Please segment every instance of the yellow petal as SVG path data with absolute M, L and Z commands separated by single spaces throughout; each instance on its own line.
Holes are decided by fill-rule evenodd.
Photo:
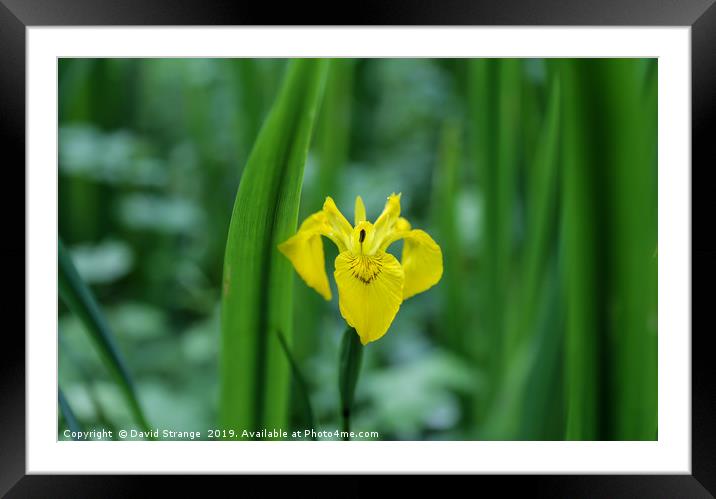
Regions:
M 357 255 L 375 254 L 374 245 L 375 231 L 373 225 L 367 221 L 360 221 L 353 229 L 348 247 L 348 250 Z
M 279 251 L 289 259 L 297 272 L 306 283 L 320 294 L 327 300 L 331 300 L 331 293 L 325 267 L 323 244 L 321 234 L 326 234 L 328 229 L 324 213 L 320 212 L 308 217 L 303 223 L 296 234 L 278 246 Z
M 400 216 L 393 225 L 393 230 L 382 239 L 378 247 L 378 251 L 385 251 L 393 243 L 407 236 L 411 229 L 411 225 L 408 220 Z
M 366 220 L 366 211 L 365 206 L 361 197 L 362 196 L 357 196 L 355 201 L 354 220 L 354 225 L 358 225 L 361 222 Z
M 393 193 L 389 196 L 383 211 L 374 224 L 375 228 L 375 241 L 378 246 L 380 246 L 385 238 L 389 237 L 392 232 L 393 232 L 395 223 L 400 218 L 400 199 L 401 195 Z
M 405 284 L 403 290 L 403 299 L 409 298 L 428 289 L 440 281 L 443 271 L 442 252 L 437 243 L 425 232 L 421 230 L 411 230 L 404 235 L 404 244 L 401 263 L 405 274 Z
M 396 222 L 394 227 L 395 231 L 407 231 L 411 229 L 411 225 L 408 221 L 408 220 L 402 217 L 400 217 Z
M 346 248 L 350 239 L 352 227 L 345 217 L 337 207 L 333 199 L 329 195 L 326 199 L 323 206 L 323 212 L 326 216 L 327 223 L 331 228 L 332 234 L 336 241 L 340 251 L 344 251 Z
M 402 302 L 404 278 L 404 272 L 399 262 L 389 253 L 380 252 L 372 256 L 354 255 L 347 251 L 339 254 L 335 261 L 335 278 L 339 294 L 339 305 L 341 314 L 350 326 L 354 327 L 358 333 L 362 344 L 377 340 L 385 334 L 397 313 Z

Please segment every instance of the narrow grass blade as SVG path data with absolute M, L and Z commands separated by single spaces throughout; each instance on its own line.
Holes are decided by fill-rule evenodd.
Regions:
M 222 300 L 220 371 L 220 424 L 225 427 L 252 430 L 287 426 L 290 367 L 275 332 L 280 330 L 289 343 L 292 337 L 292 287 L 293 273 L 289 262 L 277 251 L 277 245 L 287 239 L 296 229 L 303 174 L 314 121 L 323 91 L 327 61 L 315 59 L 291 60 L 276 100 L 258 136 L 243 173 L 236 197 L 226 244 Z
M 655 145 L 656 123 L 656 93 L 645 84 L 644 62 L 636 59 L 575 60 L 562 64 L 565 87 L 563 166 L 564 209 L 565 293 L 567 301 L 566 366 L 567 439 L 653 440 L 657 430 L 657 385 L 656 262 L 657 218 Z
M 82 427 L 75 415 L 64 395 L 62 390 L 58 387 L 58 402 L 61 414 L 69 430 L 74 434 L 80 433 L 82 431 Z M 79 440 L 76 436 L 72 436 L 73 440 Z
M 234 123 L 237 140 L 241 147 L 241 153 L 239 157 L 243 166 L 258 134 L 266 111 L 270 105 L 274 96 L 268 94 L 274 90 L 267 87 L 266 82 L 269 78 L 263 78 L 262 65 L 268 61 L 246 58 L 237 58 L 230 61 L 232 80 L 236 88 L 235 93 L 238 99 L 238 104 L 235 110 L 236 118 Z
M 63 301 L 73 313 L 77 315 L 84 324 L 100 355 L 104 362 L 105 366 L 118 384 L 133 415 L 144 431 L 149 430 L 149 426 L 136 394 L 133 382 L 124 360 L 116 344 L 114 336 L 91 291 L 80 277 L 60 239 L 58 243 L 58 274 L 59 295 Z
M 535 149 L 525 161 L 530 181 L 526 202 L 526 234 L 520 290 L 522 294 L 522 311 L 519 315 L 518 330 L 515 335 L 520 343 L 531 331 L 530 325 L 535 323 L 535 315 L 538 308 L 537 303 L 543 290 L 545 273 L 551 256 L 557 249 L 554 243 L 557 235 L 558 153 L 560 130 L 560 103 L 561 99 L 559 79 L 554 74 L 550 82 L 549 98 L 546 113 L 539 134 Z
M 454 121 L 445 124 L 443 129 L 438 160 L 435 171 L 433 201 L 432 203 L 434 222 L 438 230 L 438 237 L 444 257 L 444 278 L 441 286 L 442 296 L 441 332 L 444 342 L 457 353 L 461 354 L 465 353 L 465 337 L 464 304 L 465 288 L 463 279 L 464 271 L 464 260 L 460 245 L 457 206 L 459 190 L 463 180 L 461 164 L 462 154 L 461 135 L 462 127 Z
M 346 329 L 342 339 L 339 357 L 339 390 L 341 402 L 342 419 L 343 423 L 344 440 L 348 440 L 351 424 L 352 409 L 354 400 L 355 391 L 361 367 L 364 347 L 360 342 L 359 337 L 355 329 L 350 327 Z
M 644 94 L 644 81 L 638 64 L 644 61 L 630 59 L 616 59 L 600 62 L 598 69 L 605 103 L 603 110 L 610 125 L 607 130 L 608 159 L 605 163 L 606 188 L 609 196 L 608 215 L 610 233 L 608 254 L 609 274 L 609 336 L 606 345 L 606 354 L 612 375 L 607 378 L 607 406 L 609 438 L 620 440 L 653 440 L 657 427 L 657 326 L 656 319 L 657 273 L 655 253 L 657 238 L 657 207 L 656 190 L 657 172 L 654 150 L 656 134 L 656 91 Z
M 477 252 L 479 258 L 470 279 L 478 283 L 479 303 L 484 304 L 475 311 L 480 320 L 472 321 L 475 325 L 466 347 L 477 366 L 484 370 L 486 392 L 474 393 L 474 407 L 472 411 L 474 423 L 477 427 L 483 423 L 487 415 L 486 409 L 495 393 L 495 386 L 499 375 L 502 351 L 502 342 L 498 324 L 500 313 L 495 308 L 498 304 L 492 302 L 493 290 L 496 286 L 497 276 L 495 272 L 497 226 L 495 216 L 495 194 L 494 167 L 497 155 L 497 98 L 496 100 L 497 84 L 496 61 L 485 59 L 472 59 L 468 61 L 467 92 L 469 105 L 468 142 L 472 147 L 472 157 L 475 164 L 475 175 L 478 185 L 477 191 L 481 194 L 483 217 L 483 222 L 474 229 L 482 232 L 481 247 Z
M 563 102 L 562 181 L 562 230 L 564 258 L 564 285 L 566 305 L 565 368 L 566 440 L 592 440 L 600 438 L 603 419 L 600 413 L 603 386 L 600 371 L 603 356 L 605 248 L 604 219 L 601 215 L 603 190 L 600 159 L 600 148 L 604 147 L 601 132 L 606 124 L 601 119 L 594 75 L 594 60 L 563 60 L 560 65 L 560 73 L 564 96 Z
M 503 384 L 479 436 L 481 439 L 496 440 L 539 440 L 547 434 L 553 439 L 561 439 L 563 435 L 562 398 L 562 390 L 557 386 L 561 377 L 561 367 L 560 356 L 562 347 L 563 333 L 560 303 L 561 302 L 559 277 L 555 257 L 539 299 L 540 307 L 533 320 L 531 335 L 523 340 L 511 353 L 510 362 L 504 369 Z
M 506 304 L 510 279 L 513 242 L 515 195 L 520 133 L 521 73 L 520 61 L 516 59 L 479 59 L 471 61 L 469 69 L 468 90 L 470 98 L 471 140 L 475 145 L 474 155 L 476 163 L 478 180 L 483 199 L 483 243 L 479 274 L 475 278 L 482 283 L 484 300 L 480 332 L 486 341 L 480 342 L 479 336 L 474 338 L 474 344 L 484 343 L 486 347 L 477 362 L 486 368 L 488 392 L 485 397 L 476 399 L 477 406 L 475 413 L 479 420 L 484 414 L 484 407 L 491 405 L 493 398 L 498 394 L 504 367 L 508 361 L 512 340 L 506 337 Z
M 351 130 L 353 77 L 356 61 L 351 59 L 333 59 L 330 63 L 326 84 L 325 95 L 317 124 L 315 143 L 318 156 L 318 182 L 312 197 L 316 200 L 321 202 L 329 195 L 334 196 L 337 186 L 337 180 L 347 160 L 350 144 Z
M 520 286 L 511 291 L 511 306 L 519 311 L 508 325 L 512 343 L 504 369 L 504 382 L 487 430 L 491 438 L 533 438 L 539 428 L 558 418 L 562 408 L 554 403 L 548 405 L 547 400 L 559 400 L 560 387 L 554 385 L 556 371 L 553 366 L 558 363 L 562 337 L 561 322 L 557 318 L 558 279 L 554 275 L 556 267 L 552 262 L 556 259 L 557 213 L 558 162 L 560 95 L 559 79 L 552 77 L 546 113 L 536 132 L 535 150 L 530 152 L 524 160 L 528 187 L 525 192 L 525 212 L 526 230 L 521 265 L 515 269 Z M 540 387 L 539 395 L 533 394 L 534 387 Z M 533 399 L 538 396 L 542 406 Z
M 507 302 L 510 295 L 510 287 L 515 225 L 515 205 L 519 156 L 521 152 L 519 146 L 521 142 L 521 123 L 520 114 L 522 102 L 522 68 L 520 59 L 503 59 L 498 62 L 498 114 L 497 161 L 492 167 L 493 171 L 492 175 L 494 194 L 490 194 L 492 202 L 486 215 L 491 225 L 495 238 L 493 251 L 494 265 L 491 282 L 492 300 L 495 305 L 496 329 L 492 332 L 503 338 L 501 365 L 505 365 L 513 351 L 517 348 L 517 339 L 507 334 L 512 331 L 510 320 L 514 320 L 514 315 L 508 313 Z
M 309 393 L 309 389 L 301 370 L 285 338 L 279 329 L 277 330 L 279 342 L 290 364 L 296 388 L 304 413 L 304 419 L 311 429 L 317 429 Z M 312 437 L 312 440 L 316 439 Z

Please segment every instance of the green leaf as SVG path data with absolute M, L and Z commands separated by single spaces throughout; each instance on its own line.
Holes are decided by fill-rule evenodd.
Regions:
M 556 250 L 555 244 L 557 221 L 558 161 L 558 152 L 560 132 L 560 103 L 561 99 L 559 79 L 555 77 L 551 81 L 547 110 L 534 153 L 528 161 L 528 165 L 531 170 L 531 188 L 528 194 L 528 202 L 524 270 L 524 282 L 522 286 L 524 295 L 523 311 L 520 315 L 520 325 L 517 334 L 518 340 L 523 340 L 530 331 L 530 324 L 536 320 L 537 304 L 543 291 L 545 273 L 550 254 Z
M 563 217 L 565 296 L 567 301 L 565 358 L 566 438 L 574 439 L 652 440 L 657 428 L 657 335 L 656 312 L 657 278 L 655 252 L 657 237 L 657 170 L 655 150 L 656 118 L 656 88 L 645 93 L 644 78 L 639 69 L 642 61 L 631 59 L 568 60 L 561 65 L 564 86 L 563 183 Z
M 486 297 L 484 306 L 480 311 L 484 318 L 484 325 L 479 334 L 484 336 L 487 352 L 480 352 L 478 363 L 484 358 L 488 378 L 486 400 L 476 399 L 476 413 L 478 420 L 485 416 L 484 407 L 491 404 L 498 395 L 504 373 L 503 366 L 509 362 L 509 357 L 515 348 L 514 339 L 507 336 L 507 320 L 515 318 L 508 312 L 509 300 L 509 286 L 512 268 L 514 214 L 517 189 L 517 178 L 520 129 L 521 86 L 522 74 L 519 59 L 476 59 L 470 61 L 468 87 L 472 128 L 470 134 L 476 166 L 476 172 L 484 198 L 484 225 L 481 250 L 484 261 L 479 274 L 475 276 L 482 288 L 481 293 Z
M 336 190 L 340 188 L 338 180 L 347 160 L 351 136 L 351 107 L 353 84 L 353 75 L 356 61 L 351 59 L 336 59 L 331 61 L 326 81 L 325 96 L 317 122 L 315 143 L 318 156 L 318 181 L 311 193 L 312 200 L 318 204 L 323 202 L 326 196 L 336 196 Z
M 433 215 L 438 230 L 437 234 L 444 258 L 444 278 L 440 290 L 442 294 L 442 308 L 440 327 L 443 341 L 456 352 L 461 354 L 465 352 L 465 341 L 466 329 L 464 296 L 466 287 L 464 280 L 465 267 L 464 258 L 460 245 L 460 235 L 457 200 L 460 189 L 464 181 L 461 165 L 462 157 L 462 147 L 461 140 L 462 128 L 456 120 L 449 120 L 443 127 L 438 160 L 434 177 L 434 187 L 432 207 Z
M 603 162 L 605 172 L 606 212 L 610 233 L 607 249 L 609 310 L 607 317 L 608 336 L 604 349 L 613 374 L 604 380 L 606 396 L 604 415 L 607 422 L 608 438 L 619 440 L 653 440 L 657 421 L 657 262 L 654 254 L 657 242 L 657 171 L 656 154 L 657 94 L 655 86 L 645 90 L 636 61 L 615 59 L 600 65 L 601 78 L 605 104 L 602 109 L 610 126 L 606 128 L 607 160 Z
M 226 244 L 223 281 L 220 368 L 220 424 L 227 428 L 252 430 L 287 427 L 290 367 L 276 334 L 280 329 L 289 343 L 292 337 L 292 286 L 293 272 L 287 259 L 279 253 L 276 246 L 292 235 L 296 230 L 304 167 L 316 114 L 322 95 L 328 61 L 316 59 L 291 60 L 276 100 L 259 134 L 242 175 L 235 201 Z
M 150 429 L 137 397 L 133 382 L 120 351 L 117 346 L 112 332 L 98 304 L 88 286 L 83 282 L 61 240 L 58 243 L 58 284 L 60 297 L 72 312 L 78 316 L 87 329 L 107 369 L 118 384 L 133 415 L 144 431 Z
M 597 161 L 598 135 L 605 124 L 598 121 L 595 83 L 590 81 L 593 76 L 593 61 L 566 60 L 561 62 L 560 74 L 564 92 L 562 159 L 562 232 L 564 252 L 564 285 L 566 302 L 565 361 L 565 385 L 566 419 L 565 438 L 571 440 L 594 440 L 599 438 L 600 418 L 599 410 L 601 386 L 599 372 L 602 330 L 601 316 L 603 277 L 605 273 L 601 228 L 600 205 L 601 201 Z
M 554 366 L 560 362 L 558 355 L 562 339 L 561 323 L 554 319 L 559 290 L 554 265 L 548 265 L 550 260 L 555 260 L 556 250 L 558 162 L 560 95 L 559 79 L 552 77 L 546 113 L 535 144 L 535 150 L 526 161 L 532 182 L 526 193 L 527 213 L 526 238 L 518 288 L 512 292 L 515 297 L 511 303 L 521 311 L 510 324 L 509 336 L 515 340 L 504 367 L 503 386 L 499 391 L 499 402 L 495 404 L 489 421 L 491 438 L 508 438 L 518 435 L 534 439 L 534 428 L 540 429 L 549 421 L 556 420 L 562 408 L 548 402 L 555 399 Z M 541 387 L 539 404 L 534 403 L 534 393 L 527 387 Z M 551 359 L 550 363 L 542 363 L 547 359 Z M 530 411 L 524 411 L 529 404 Z

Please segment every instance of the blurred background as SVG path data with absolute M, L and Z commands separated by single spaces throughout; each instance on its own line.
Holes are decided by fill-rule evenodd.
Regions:
M 402 191 L 402 211 L 415 227 L 427 230 L 444 250 L 444 275 L 438 286 L 405 302 L 385 338 L 367 346 L 354 409 L 354 430 L 379 431 L 381 439 L 500 440 L 652 440 L 657 438 L 657 64 L 656 60 L 424 59 L 332 60 L 306 166 L 299 220 L 319 209 L 328 194 L 350 220 L 356 195 L 363 196 L 370 220 L 378 216 L 389 193 Z M 203 432 L 218 425 L 221 275 L 229 221 L 243 166 L 281 83 L 287 61 L 266 59 L 59 59 L 59 233 L 82 279 L 96 296 L 136 386 L 137 395 L 152 427 Z M 131 427 L 132 415 L 81 321 L 59 302 L 59 382 L 64 398 L 58 421 L 58 439 L 70 422 L 86 429 Z M 295 276 L 293 351 L 304 375 L 319 429 L 340 428 L 337 371 L 338 347 L 345 327 L 335 299 L 327 303 Z M 291 403 L 287 429 L 306 427 L 300 404 Z M 334 245 L 325 244 L 328 263 L 336 257 Z

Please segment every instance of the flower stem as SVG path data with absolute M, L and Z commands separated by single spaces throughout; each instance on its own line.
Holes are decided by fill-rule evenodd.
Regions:
M 363 353 L 363 348 L 358 335 L 354 328 L 348 327 L 345 332 L 342 339 L 339 358 L 339 390 L 341 399 L 342 429 L 342 440 L 350 440 L 350 428 L 352 407 L 353 403 L 355 390 L 359 376 Z

